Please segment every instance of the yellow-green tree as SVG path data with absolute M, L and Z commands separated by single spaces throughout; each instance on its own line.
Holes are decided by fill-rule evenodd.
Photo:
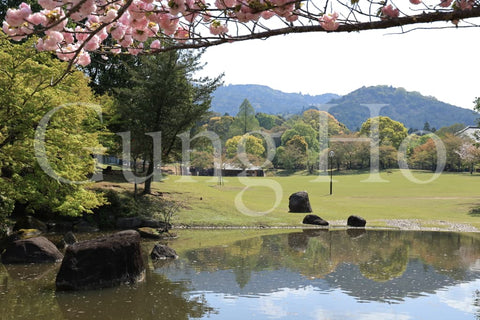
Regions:
M 0 194 L 4 204 L 10 204 L 4 214 L 8 214 L 14 203 L 21 204 L 31 213 L 51 213 L 69 215 L 76 215 L 87 212 L 103 203 L 102 196 L 86 188 L 85 184 L 60 182 L 60 180 L 87 181 L 94 171 L 95 160 L 92 156 L 94 149 L 101 147 L 99 141 L 103 128 L 97 113 L 88 104 L 98 102 L 88 87 L 88 79 L 79 71 L 70 72 L 57 86 L 51 86 L 52 79 L 57 79 L 65 72 L 66 64 L 52 57 L 47 53 L 39 53 L 35 50 L 32 39 L 20 45 L 3 40 L 0 34 Z M 40 122 L 49 112 L 53 112 L 46 128 L 44 143 L 45 159 L 54 174 L 47 174 L 39 164 L 34 148 L 35 133 Z M 53 113 L 54 108 L 69 105 Z
M 370 118 L 361 125 L 360 134 L 363 135 L 370 136 L 372 128 L 377 128 L 378 130 L 380 145 L 391 145 L 397 149 L 405 138 L 407 137 L 408 131 L 402 123 L 395 121 L 388 117 L 384 116 L 378 116 L 380 117 Z

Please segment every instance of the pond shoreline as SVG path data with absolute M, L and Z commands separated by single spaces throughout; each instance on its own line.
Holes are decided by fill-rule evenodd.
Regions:
M 466 223 L 453 222 L 441 220 L 402 219 L 382 219 L 380 220 L 371 220 L 372 226 L 368 226 L 368 221 L 365 229 L 370 230 L 382 230 L 417 231 L 433 231 L 456 232 L 471 232 L 476 233 L 480 232 L 478 228 Z M 208 226 L 202 225 L 186 225 L 180 224 L 174 226 L 174 229 L 220 230 L 233 230 L 246 229 L 250 230 L 273 229 L 327 229 L 334 229 L 336 230 L 353 228 L 348 226 L 346 220 L 334 220 L 336 221 L 331 221 L 329 226 L 316 226 L 312 225 L 296 226 L 270 226 L 266 225 L 250 226 L 218 226 L 212 225 Z M 362 228 L 354 228 L 358 230 Z

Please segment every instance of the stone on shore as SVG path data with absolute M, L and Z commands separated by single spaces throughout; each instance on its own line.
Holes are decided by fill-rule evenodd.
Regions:
M 365 227 L 366 223 L 366 220 L 360 216 L 352 215 L 350 216 L 349 216 L 347 221 L 347 225 L 351 227 Z
M 308 193 L 304 191 L 300 191 L 300 192 L 293 193 L 289 198 L 289 212 L 298 213 L 308 213 L 312 212 L 312 209 L 309 200 Z
M 303 220 L 303 224 L 307 224 L 324 226 L 328 226 L 329 224 L 327 221 L 316 215 L 309 214 L 311 215 L 306 215 Z
M 2 263 L 5 264 L 34 263 L 51 263 L 60 261 L 63 257 L 62 253 L 57 248 L 53 243 L 44 237 L 36 237 L 14 241 L 8 244 L 5 251 L 2 255 Z

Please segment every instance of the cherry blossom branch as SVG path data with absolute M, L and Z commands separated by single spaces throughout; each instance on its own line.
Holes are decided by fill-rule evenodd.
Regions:
M 391 28 L 437 22 L 448 21 L 454 26 L 467 19 L 480 17 L 480 2 L 473 0 L 411 0 L 407 1 L 341 0 L 215 0 L 213 5 L 200 0 L 37 0 L 43 11 L 33 13 L 29 5 L 22 3 L 18 9 L 8 9 L 2 29 L 8 37 L 17 40 L 36 34 L 40 36 L 36 46 L 39 51 L 54 51 L 61 60 L 69 61 L 69 69 L 75 64 L 86 66 L 90 63 L 90 52 L 105 54 L 152 54 L 171 50 L 205 48 L 225 43 L 267 38 L 284 34 L 315 32 L 348 32 Z

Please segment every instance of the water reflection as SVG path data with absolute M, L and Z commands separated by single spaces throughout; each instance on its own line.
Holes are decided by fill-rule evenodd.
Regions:
M 305 317 L 304 308 L 309 298 L 318 302 L 318 296 L 336 296 L 338 301 L 348 296 L 351 301 L 345 304 L 373 303 L 385 306 L 399 305 L 399 308 L 414 308 L 416 302 L 427 299 L 431 305 L 439 304 L 426 319 L 440 310 L 439 317 L 445 319 L 443 312 L 457 310 L 461 315 L 454 313 L 456 319 L 462 315 L 471 320 L 478 309 L 479 294 L 475 295 L 480 276 L 480 246 L 479 235 L 454 233 L 345 230 L 338 231 L 318 230 L 307 231 L 257 237 L 236 242 L 228 246 L 223 245 L 200 249 L 186 250 L 178 262 L 155 270 L 174 281 L 188 281 L 197 292 L 204 292 L 222 297 L 220 305 L 224 308 L 227 297 L 256 297 L 265 301 L 279 295 L 295 300 L 295 296 L 301 296 L 299 308 L 294 308 L 293 315 L 299 312 Z M 460 300 L 445 299 L 455 290 L 462 287 L 467 290 Z M 321 312 L 335 318 L 330 309 Z M 336 305 L 333 301 L 328 303 L 329 309 Z M 348 316 L 340 311 L 339 318 Z M 278 317 L 293 318 L 292 314 Z M 410 311 L 404 315 L 411 319 Z M 418 309 L 415 317 L 422 313 Z M 265 318 L 272 317 L 264 313 Z M 422 304 L 424 309 L 429 307 Z
M 202 316 L 215 313 L 214 309 L 208 306 L 204 296 L 200 294 L 192 296 L 188 294 L 189 289 L 184 282 L 173 282 L 167 279 L 162 275 L 148 271 L 146 281 L 135 285 L 124 285 L 114 288 L 100 290 L 73 292 L 55 292 L 54 283 L 59 264 L 45 265 L 14 265 L 4 266 L 0 264 L 0 319 L 4 320 L 33 319 L 86 319 L 165 319 L 180 320 L 194 318 L 201 318 Z
M 429 232 L 376 231 L 356 229 L 331 231 L 324 229 L 259 236 L 225 232 L 218 235 L 216 243 L 210 231 L 186 231 L 169 244 L 181 255 L 177 261 L 149 262 L 145 282 L 136 285 L 93 291 L 55 293 L 54 282 L 59 265 L 0 266 L 0 319 L 189 319 L 198 318 L 221 319 L 449 319 L 480 319 L 480 234 L 468 234 Z M 206 239 L 215 246 L 201 244 L 202 240 L 182 242 L 185 238 Z M 144 243 L 145 256 L 154 244 Z M 242 240 L 232 240 L 232 235 Z

